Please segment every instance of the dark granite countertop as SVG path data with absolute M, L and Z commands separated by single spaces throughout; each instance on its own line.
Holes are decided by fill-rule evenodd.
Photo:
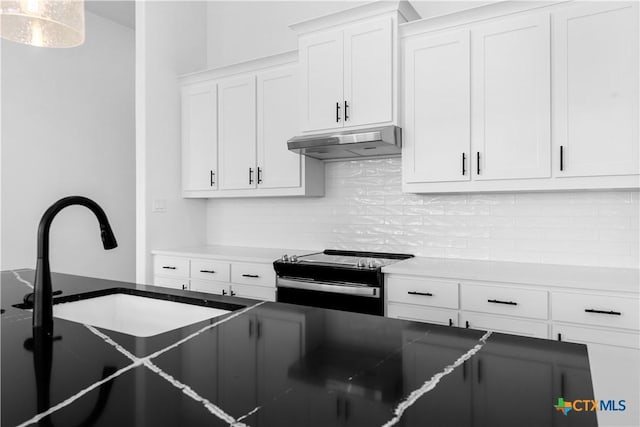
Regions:
M 534 426 L 597 425 L 595 412 L 572 412 L 566 415 L 553 408 L 558 399 L 594 399 L 586 346 L 529 338 L 284 304 L 269 303 L 54 273 L 53 288 L 64 292 L 59 298 L 101 289 L 120 288 L 157 292 L 173 298 L 196 296 L 210 305 L 235 304 L 239 309 L 223 316 L 146 338 L 141 338 L 54 318 L 54 340 L 47 345 L 33 343 L 30 312 L 15 307 L 30 290 L 34 270 L 2 271 L 1 406 L 2 426 L 33 425 L 69 427 L 84 426 L 288 426 Z

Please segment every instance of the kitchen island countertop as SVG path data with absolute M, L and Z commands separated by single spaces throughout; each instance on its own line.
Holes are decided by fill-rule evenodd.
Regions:
M 594 399 L 587 349 L 582 345 L 522 337 L 278 303 L 270 303 L 53 273 L 53 289 L 64 292 L 58 298 L 72 298 L 77 294 L 114 288 L 161 293 L 166 298 L 194 297 L 208 304 L 234 304 L 240 308 L 225 315 L 154 336 L 143 338 L 54 318 L 54 339 L 44 346 L 32 337 L 31 312 L 15 307 L 30 290 L 34 270 L 2 271 L 2 426 L 25 425 L 60 426 L 275 426 L 422 426 L 426 424 L 448 426 L 525 425 L 534 426 L 597 425 L 595 412 L 572 412 L 565 414 L 554 407 L 559 399 Z

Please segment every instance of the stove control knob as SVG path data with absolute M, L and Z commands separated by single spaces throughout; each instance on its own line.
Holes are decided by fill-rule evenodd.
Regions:
M 366 261 L 363 259 L 358 259 L 357 263 L 357 267 L 360 268 L 365 268 L 366 266 Z
M 368 262 L 368 268 L 373 269 L 377 268 L 376 267 L 375 261 L 373 259 L 369 259 Z
M 284 262 L 288 262 L 289 260 L 289 256 L 286 254 L 285 254 L 281 257 L 281 261 Z
M 291 255 L 290 258 L 290 262 L 295 263 L 298 261 L 298 256 L 296 255 Z

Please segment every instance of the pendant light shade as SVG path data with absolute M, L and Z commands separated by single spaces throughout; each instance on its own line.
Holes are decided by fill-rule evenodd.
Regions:
M 16 0 L 10 1 L 0 0 L 0 34 L 2 38 L 16 42 L 35 46 L 56 48 L 67 47 L 73 47 L 83 44 L 85 37 L 84 0 Z

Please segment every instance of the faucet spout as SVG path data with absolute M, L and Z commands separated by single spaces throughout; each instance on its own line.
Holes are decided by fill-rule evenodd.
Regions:
M 104 249 L 108 250 L 117 247 L 117 243 L 105 212 L 97 203 L 90 199 L 80 196 L 71 196 L 60 199 L 47 209 L 40 220 L 37 237 L 37 259 L 34 285 L 33 328 L 48 336 L 53 335 L 53 302 L 51 276 L 49 261 L 49 237 L 51 224 L 56 215 L 67 206 L 78 205 L 85 206 L 93 212 L 98 219 Z

